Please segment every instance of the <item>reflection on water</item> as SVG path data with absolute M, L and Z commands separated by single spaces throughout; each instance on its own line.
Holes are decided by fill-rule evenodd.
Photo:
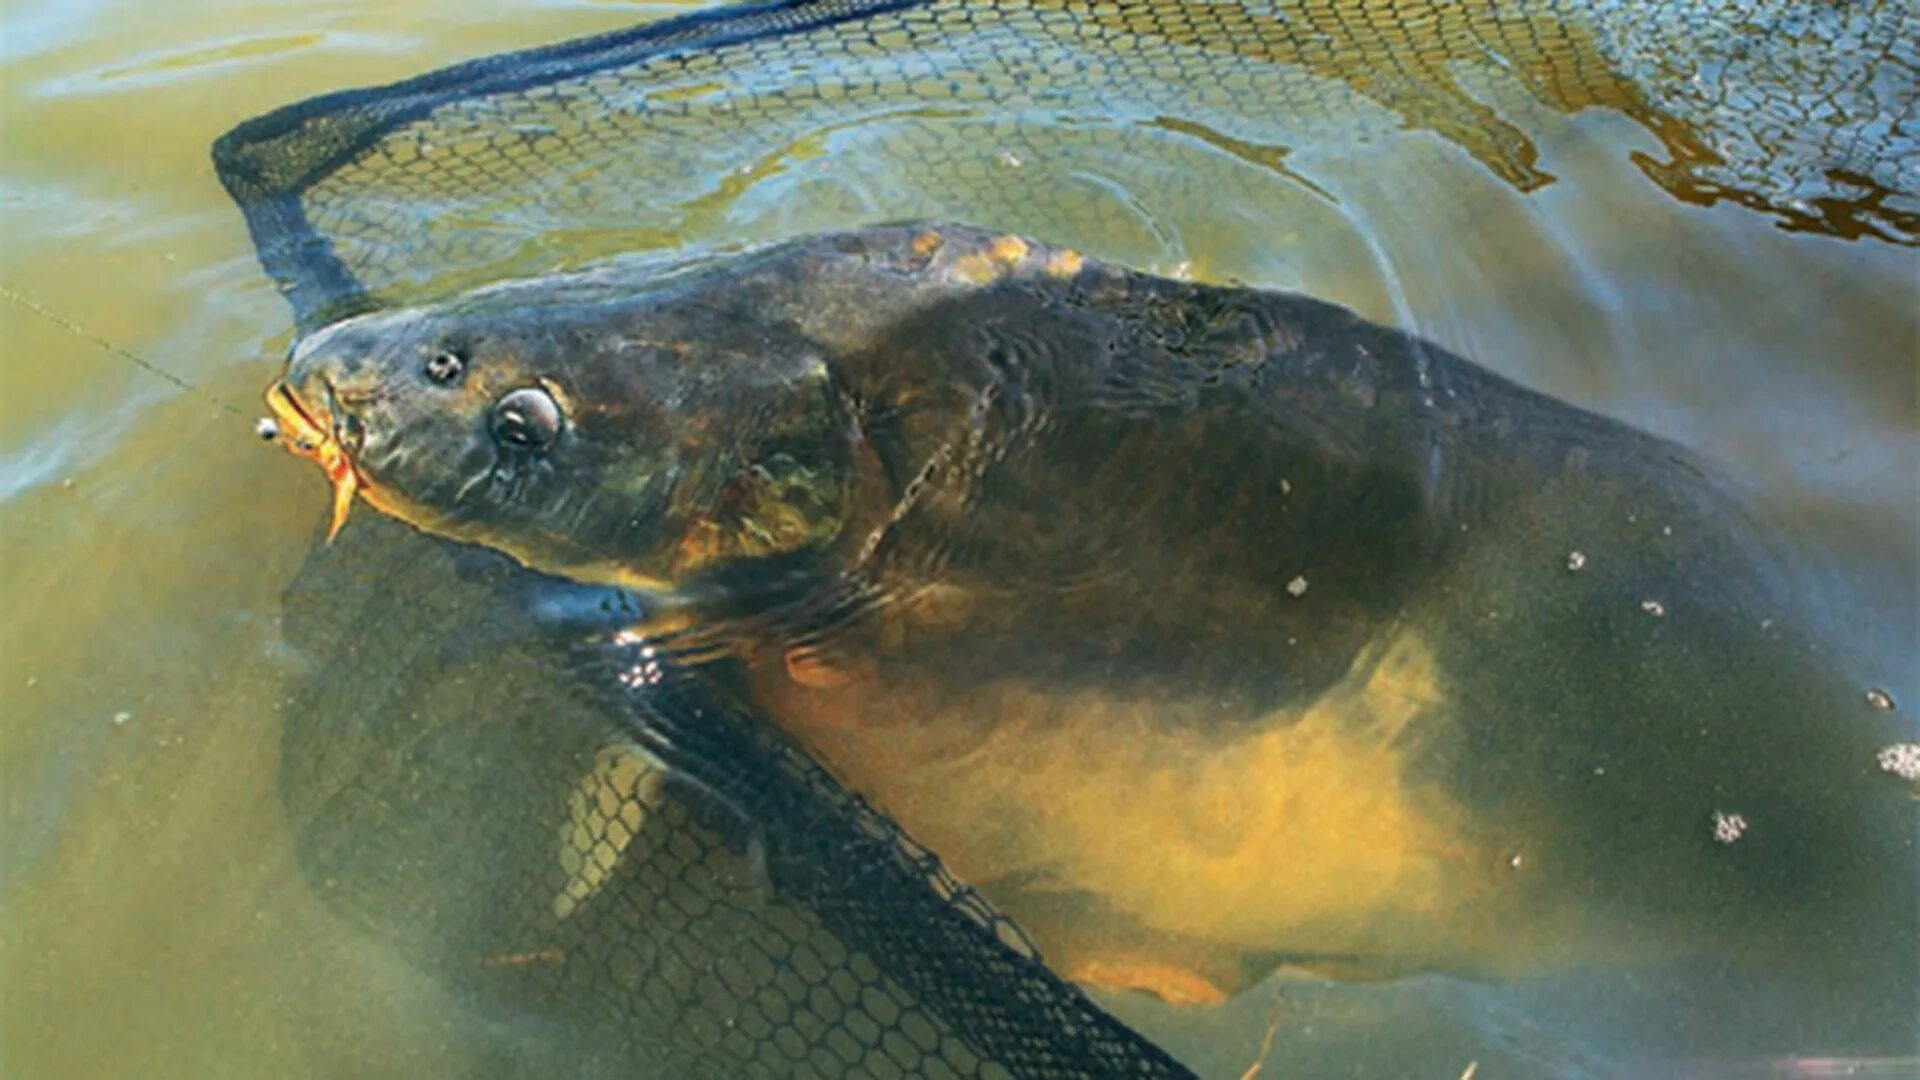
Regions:
M 291 859 L 275 783 L 279 704 L 299 662 L 279 642 L 280 593 L 311 544 L 324 501 L 310 475 L 252 447 L 251 402 L 286 340 L 286 316 L 205 162 L 205 144 L 236 120 L 309 93 L 396 77 L 465 56 L 622 24 L 646 7 L 547 5 L 499 17 L 428 3 L 284 10 L 213 4 L 41 9 L 7 25 L 0 282 L 200 385 L 181 395 L 29 309 L 0 303 L 7 394 L 0 395 L 0 534 L 8 618 L 0 642 L 6 849 L 0 908 L 0 1052 L 25 1075 L 261 1075 L 510 1069 L 516 1052 L 498 1032 L 316 900 Z M 1533 387 L 1631 421 L 1719 458 L 1797 537 L 1825 609 L 1833 678 L 1890 692 L 1907 723 L 1917 684 L 1915 357 L 1920 351 L 1911 250 L 1779 231 L 1774 221 L 1912 232 L 1898 171 L 1914 161 L 1878 119 L 1912 108 L 1895 76 L 1876 72 L 1839 100 L 1800 113 L 1739 64 L 1766 62 L 1754 50 L 1678 49 L 1650 29 L 1571 39 L 1471 11 L 1440 50 L 1404 48 L 1407 31 L 1303 5 L 1325 52 L 1297 54 L 1299 64 L 1351 87 L 1352 107 L 1298 91 L 1276 99 L 1268 127 L 1126 124 L 1084 109 L 1055 117 L 1039 91 L 1023 108 L 1059 124 L 1012 126 L 980 111 L 863 115 L 826 127 L 804 110 L 771 146 L 691 143 L 621 232 L 563 231 L 565 206 L 491 201 L 482 189 L 467 210 L 536 268 L 624 248 L 718 246 L 862 217 L 933 213 L 1050 235 L 1132 266 L 1301 289 L 1421 332 Z M 1280 982 L 1207 1014 L 1171 1016 L 1137 999 L 1114 1003 L 1198 1064 L 1231 1077 L 1255 1057 L 1268 1022 L 1281 1019 L 1271 1066 L 1368 1075 L 1408 1062 L 1449 1077 L 1479 1059 L 1483 1075 L 1618 1070 L 1638 1045 L 1687 1045 L 1701 1016 L 1675 1003 L 1772 996 L 1766 1015 L 1793 1014 L 1792 987 L 1751 987 L 1709 968 L 1506 988 L 1428 979 L 1379 987 Z M 1778 144 L 1777 130 L 1889 151 L 1854 177 L 1792 176 L 1755 211 L 1674 201 L 1753 188 L 1751 148 Z M 1653 43 L 1659 104 L 1580 58 L 1629 56 Z M 1205 86 L 1178 100 L 1115 101 L 1135 120 L 1218 111 Z M 1705 147 L 1667 121 L 1717 109 L 1768 123 L 1718 125 L 1729 143 Z M 1899 41 L 1903 5 L 1881 4 L 1849 33 Z M 683 100 L 699 105 L 738 95 L 707 90 L 690 71 Z M 1835 63 L 1849 51 L 1808 38 L 1796 54 Z M 1723 102 L 1688 99 L 1691 85 L 1745 88 Z M 953 155 L 928 172 L 929 146 Z
M 1687 5 L 1654 16 L 1602 2 L 1537 10 L 1473 3 L 1435 8 L 1420 0 L 1246 8 L 1165 1 L 1091 12 L 1054 4 L 922 4 L 862 17 L 849 37 L 829 17 L 808 33 L 768 36 L 694 26 L 684 36 L 691 50 L 631 59 L 615 43 L 588 69 L 534 93 L 466 101 L 458 84 L 414 86 L 374 111 L 336 101 L 323 123 L 379 141 L 336 159 L 335 128 L 287 116 L 247 135 L 228 161 L 240 194 L 300 184 L 300 207 L 345 269 L 387 303 L 633 248 L 769 240 L 801 226 L 889 217 L 990 219 L 999 227 L 1069 238 L 1099 255 L 1114 255 L 1105 218 L 1134 218 L 1208 197 L 1260 208 L 1247 187 L 1278 179 L 1340 205 L 1346 194 L 1321 174 L 1355 160 L 1380 173 L 1371 149 L 1409 129 L 1438 137 L 1411 144 L 1468 156 L 1484 174 L 1526 191 L 1553 180 L 1537 163 L 1560 122 L 1593 107 L 1630 117 L 1660 148 L 1619 153 L 1671 194 L 1698 204 L 1730 199 L 1777 217 L 1785 228 L 1914 240 L 1914 137 L 1898 122 L 1916 107 L 1900 74 L 1913 66 L 1902 5 L 1806 6 L 1764 17 L 1734 2 L 1707 14 Z M 298 280 L 267 251 L 303 318 L 323 318 L 347 303 L 331 286 Z M 1201 165 L 1142 186 L 1139 174 L 1198 140 L 1210 152 Z M 1395 193 L 1425 213 L 1457 213 L 1466 205 L 1450 186 L 1430 201 L 1416 188 Z M 1748 36 L 1771 30 L 1779 43 L 1757 56 Z M 1395 162 L 1396 180 L 1425 165 Z

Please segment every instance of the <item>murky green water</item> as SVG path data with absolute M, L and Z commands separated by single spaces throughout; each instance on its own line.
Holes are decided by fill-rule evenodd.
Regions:
M 325 498 L 312 474 L 253 444 L 255 401 L 288 339 L 287 319 L 206 159 L 207 143 L 238 120 L 311 93 L 386 80 L 469 56 L 624 24 L 665 5 L 547 4 L 496 11 L 427 2 L 296 7 L 15 4 L 0 36 L 0 339 L 6 392 L 0 398 L 0 781 L 5 807 L 0 899 L 0 1061 L 12 1075 L 394 1075 L 486 1069 L 491 1051 L 484 1025 L 314 901 L 289 857 L 273 783 L 280 698 L 292 666 L 279 637 L 280 592 L 311 544 Z M 1474 158 L 1427 136 L 1396 137 L 1348 170 L 1323 162 L 1347 201 L 1336 208 L 1289 176 L 1189 141 L 1154 164 L 1094 146 L 1059 183 L 1085 196 L 1070 239 L 1115 260 L 1163 271 L 1300 288 L 1422 332 L 1528 385 L 1665 434 L 1726 463 L 1812 551 L 1847 677 L 1915 702 L 1920 524 L 1920 286 L 1912 250 L 1782 232 L 1750 210 L 1686 207 L 1651 185 L 1627 158 L 1651 139 L 1619 113 L 1524 111 L 1553 183 L 1525 196 Z M 1366 1039 L 1410 1046 L 1444 1078 L 1486 1055 L 1496 1036 L 1565 1040 L 1566 1023 L 1516 1011 L 1514 996 L 1419 983 L 1326 995 L 1295 989 L 1280 1044 L 1313 1047 L 1322 1072 L 1369 1059 L 1341 1048 Z M 797 164 L 718 189 L 682 227 L 700 240 L 835 221 L 844 204 L 810 197 Z M 1217 1013 L 1174 1016 L 1132 1003 L 1183 1050 L 1229 1076 L 1255 1057 L 1272 1005 L 1263 992 Z M 1045 232 L 1047 208 L 1023 207 L 999 226 Z M 797 142 L 793 162 L 831 160 L 831 137 Z M 1632 1036 L 1596 1021 L 1577 1037 L 1619 1046 Z M 868 174 L 871 199 L 910 176 Z M 1196 175 L 1231 184 L 1233 199 L 1211 197 Z M 981 156 L 1010 168 L 1046 167 L 990 150 Z M 146 371 L 123 348 L 196 389 Z

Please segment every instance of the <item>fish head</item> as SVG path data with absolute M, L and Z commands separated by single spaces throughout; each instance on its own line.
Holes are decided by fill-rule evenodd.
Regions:
M 501 550 L 537 571 L 661 593 L 718 564 L 782 555 L 825 542 L 840 533 L 849 512 L 854 424 L 819 349 L 737 311 L 717 312 L 708 304 L 665 301 L 543 302 L 533 287 L 436 306 L 375 313 L 337 323 L 302 340 L 267 397 L 291 448 L 319 462 L 336 485 L 335 530 L 355 497 L 424 531 Z

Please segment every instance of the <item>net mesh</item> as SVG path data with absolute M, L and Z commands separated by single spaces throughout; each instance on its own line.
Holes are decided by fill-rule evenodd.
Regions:
M 430 540 L 369 515 L 313 556 L 289 591 L 286 635 L 313 665 L 287 707 L 280 784 L 303 868 L 327 900 L 478 1008 L 525 1032 L 526 1074 L 552 1075 L 965 1077 L 1186 1076 L 1187 1071 L 1048 971 L 1020 932 L 885 819 L 766 728 L 653 661 L 638 641 L 583 649 L 581 609 L 597 620 L 603 592 L 544 580 L 491 553 Z
M 743 203 L 786 201 L 803 186 L 827 205 L 820 226 L 909 217 L 970 219 L 1057 238 L 1091 212 L 1076 165 L 1104 156 L 1148 160 L 1167 143 L 1195 139 L 1331 198 L 1338 186 L 1314 170 L 1404 128 L 1433 134 L 1521 190 L 1552 182 L 1521 120 L 1529 108 L 1616 110 L 1642 125 L 1660 149 L 1633 155 L 1648 179 L 1688 202 L 1737 201 L 1796 229 L 1913 243 L 1920 235 L 1920 34 L 1906 0 L 1711 0 L 1651 4 L 1604 0 L 1300 0 L 1276 3 L 824 0 L 728 8 L 445 69 L 404 83 L 316 98 L 242 124 L 215 146 L 219 174 L 248 215 L 262 258 L 308 328 L 354 308 L 405 301 L 610 252 L 674 246 L 726 226 L 731 240 L 746 239 Z M 777 232 L 782 215 L 771 207 L 755 227 Z

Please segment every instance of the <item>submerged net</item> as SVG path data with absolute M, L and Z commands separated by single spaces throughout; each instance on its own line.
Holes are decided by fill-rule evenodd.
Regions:
M 1252 175 L 1339 205 L 1342 170 L 1389 136 L 1433 139 L 1523 192 L 1553 183 L 1525 117 L 1610 108 L 1640 124 L 1658 149 L 1635 158 L 1647 181 L 1688 202 L 1734 201 L 1792 228 L 1911 244 L 1920 239 L 1919 36 L 1906 0 L 1640 3 L 1623 0 L 1302 0 L 1282 3 L 870 2 L 824 0 L 727 8 L 452 68 L 389 87 L 328 95 L 246 122 L 215 144 L 215 160 L 302 332 L 359 311 L 440 297 L 474 284 L 628 252 L 727 246 L 830 225 L 922 216 L 965 219 L 1100 250 L 1119 201 L 1096 177 L 1204 147 L 1241 168 L 1197 177 L 1172 166 L 1140 180 L 1230 202 Z M 646 656 L 644 643 L 605 643 L 622 601 L 540 580 L 497 557 L 430 540 L 368 515 L 312 560 L 288 599 L 288 638 L 315 663 L 288 710 L 281 783 L 305 870 L 326 898 L 513 1033 L 491 1073 L 698 1076 L 1185 1075 L 1181 1067 L 1050 972 L 1018 933 L 894 826 L 787 744 Z
M 509 1032 L 488 1075 L 987 1077 L 1187 1076 L 1187 1071 L 1048 971 L 1020 933 L 887 820 L 750 717 L 654 663 L 641 642 L 582 648 L 588 630 L 635 617 L 617 593 L 545 580 L 492 553 L 425 538 L 391 521 L 367 515 L 309 561 L 287 596 L 287 638 L 313 665 L 287 706 L 280 784 L 303 868 L 323 897 Z
M 1646 178 L 1681 200 L 1739 202 L 1796 229 L 1915 243 L 1920 233 L 1920 27 L 1907 0 L 1661 0 L 1291 0 L 1276 3 L 822 0 L 737 6 L 458 66 L 387 87 L 322 96 L 247 122 L 216 143 L 218 172 L 247 215 L 264 264 L 290 297 L 305 329 L 360 307 L 394 303 L 609 252 L 755 239 L 792 228 L 782 207 L 801 201 L 816 209 L 815 227 L 917 217 L 968 220 L 1081 246 L 1117 197 L 1092 178 L 1201 144 L 1323 199 L 1342 200 L 1339 165 L 1402 129 L 1444 140 L 1511 185 L 1528 191 L 1552 182 L 1525 119 L 1534 111 L 1614 110 L 1640 124 L 1659 150 L 1633 154 Z M 1231 200 L 1234 175 L 1167 178 Z

